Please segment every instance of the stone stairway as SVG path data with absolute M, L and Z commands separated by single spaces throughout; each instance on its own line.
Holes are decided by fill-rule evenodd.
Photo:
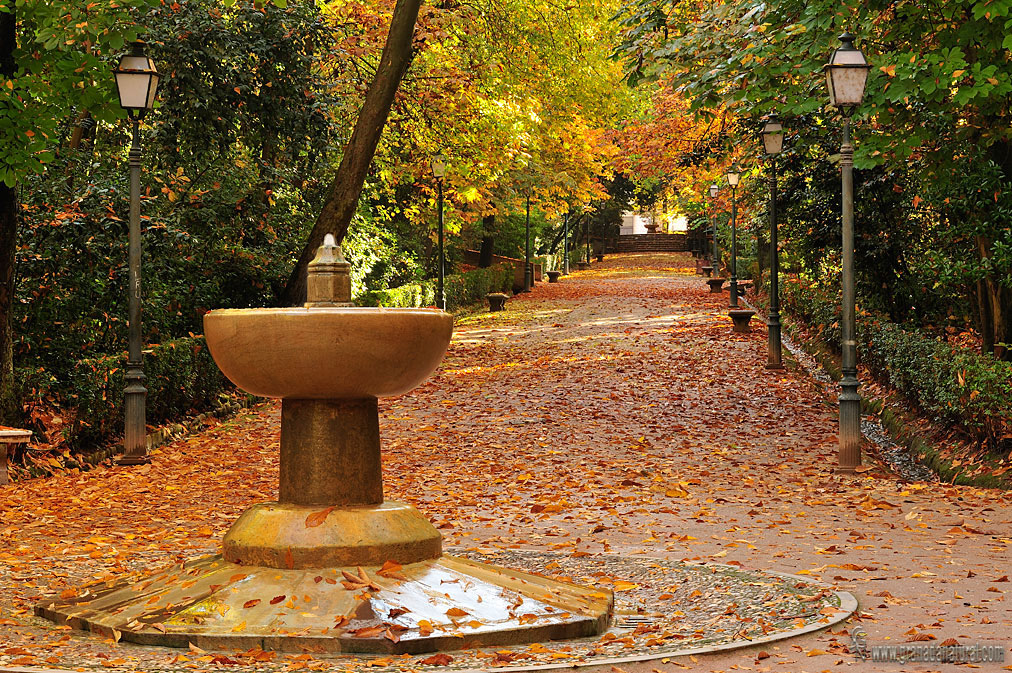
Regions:
M 688 250 L 688 237 L 684 234 L 646 234 L 620 235 L 618 241 L 618 253 L 647 252 L 683 252 Z

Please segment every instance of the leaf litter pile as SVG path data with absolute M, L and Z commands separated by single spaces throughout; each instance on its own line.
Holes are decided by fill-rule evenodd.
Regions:
M 681 597 L 674 586 L 684 561 L 800 574 L 853 593 L 862 605 L 855 618 L 872 644 L 926 642 L 1006 646 L 1011 620 L 1007 563 L 1012 537 L 1012 499 L 1007 492 L 901 481 L 876 467 L 849 479 L 834 474 L 836 427 L 832 394 L 796 368 L 776 374 L 765 370 L 766 329 L 754 319 L 752 335 L 732 334 L 724 295 L 710 295 L 684 255 L 616 255 L 586 271 L 509 300 L 504 313 L 475 315 L 459 320 L 450 350 L 437 375 L 407 396 L 381 401 L 386 497 L 413 503 L 436 524 L 455 553 L 493 560 L 614 590 L 619 603 L 670 616 L 705 601 L 709 618 L 722 617 L 713 593 Z M 108 467 L 5 486 L 0 511 L 0 665 L 126 670 L 307 669 L 463 667 L 475 657 L 481 667 L 514 666 L 573 658 L 563 643 L 381 660 L 283 654 L 256 650 L 225 653 L 138 647 L 61 628 L 33 616 L 32 607 L 42 596 L 67 595 L 85 582 L 217 552 L 221 536 L 243 508 L 276 497 L 280 406 L 272 403 L 155 451 L 153 465 L 132 468 Z M 847 625 L 748 650 L 622 666 L 621 670 L 827 670 L 853 659 Z M 756 624 L 773 623 L 784 604 L 747 606 Z M 649 583 L 621 564 L 608 564 L 616 556 L 645 565 Z M 599 643 L 609 651 L 623 649 L 620 629 Z M 365 579 L 341 578 L 360 591 Z M 869 661 L 866 670 L 895 670 Z

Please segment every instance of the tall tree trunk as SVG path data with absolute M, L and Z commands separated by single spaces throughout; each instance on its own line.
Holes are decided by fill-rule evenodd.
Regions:
M 15 253 L 17 234 L 17 195 L 14 187 L 0 183 L 0 422 L 7 425 L 20 424 L 20 411 L 15 388 L 12 353 L 13 337 L 11 327 L 11 310 L 13 305 Z M 0 77 L 12 79 L 16 73 L 14 54 L 16 35 L 15 7 L 11 4 L 5 12 L 0 12 Z
M 491 266 L 494 250 L 495 215 L 488 215 L 483 218 L 483 235 L 480 248 L 478 266 L 481 268 L 487 268 Z
M 997 358 L 1007 361 L 1012 361 L 1012 347 L 1003 344 L 1012 344 L 1012 289 L 1000 281 L 1004 279 L 987 276 L 978 285 L 979 300 L 982 306 L 986 303 L 990 314 L 990 334 L 984 337 L 984 344 Z M 1012 141 L 1000 140 L 991 145 L 988 149 L 989 158 L 999 166 L 1004 176 L 1006 184 L 1012 179 Z M 990 257 L 994 251 L 994 241 L 980 237 L 975 237 L 979 259 Z M 1005 123 L 1004 118 L 993 118 L 992 122 L 995 128 Z
M 979 307 L 980 326 L 983 350 L 992 352 L 997 358 L 1012 362 L 1012 349 L 1006 345 L 1012 343 L 1012 290 L 1001 283 L 999 279 L 990 276 L 986 276 L 977 282 L 977 303 Z M 976 236 L 975 240 L 978 256 L 982 261 L 992 255 L 992 241 L 986 237 Z
M 411 60 L 412 52 L 412 38 L 421 0 L 397 0 L 392 16 L 390 29 L 375 78 L 366 94 L 359 116 L 325 203 L 286 285 L 282 300 L 284 305 L 295 305 L 303 302 L 305 295 L 305 270 L 327 233 L 332 233 L 339 242 L 343 240 L 356 210 L 361 191 L 400 82 Z

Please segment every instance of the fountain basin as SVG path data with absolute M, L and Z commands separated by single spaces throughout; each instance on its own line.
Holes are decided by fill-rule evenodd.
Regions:
M 356 399 L 399 395 L 416 387 L 435 370 L 448 346 L 452 332 L 453 317 L 443 311 L 424 309 L 338 307 L 311 308 L 227 309 L 210 311 L 204 315 L 205 338 L 211 354 L 223 373 L 240 388 L 256 396 L 289 399 Z

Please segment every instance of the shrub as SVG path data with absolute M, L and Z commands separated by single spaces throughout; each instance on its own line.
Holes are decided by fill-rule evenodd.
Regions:
M 51 437 L 51 441 L 63 443 L 69 448 L 77 450 L 96 447 L 123 433 L 123 399 L 126 353 L 78 360 L 63 381 L 41 370 L 21 372 L 30 404 L 37 410 L 54 404 L 66 410 L 67 417 L 60 437 Z M 145 386 L 147 390 L 146 419 L 149 424 L 162 423 L 190 412 L 204 411 L 213 407 L 221 394 L 235 389 L 219 370 L 210 355 L 203 337 L 197 336 L 173 341 L 151 347 L 144 360 Z
M 447 276 L 444 283 L 447 301 L 447 309 L 452 310 L 485 301 L 485 295 L 491 292 L 511 292 L 513 282 L 513 267 L 505 263 Z M 356 297 L 356 303 L 361 306 L 414 307 L 435 305 L 436 281 L 425 281 L 386 290 L 378 290 L 366 292 Z
M 898 325 L 867 320 L 861 321 L 859 330 L 862 359 L 880 376 L 924 410 L 963 426 L 986 448 L 996 452 L 1001 439 L 1012 422 L 1012 363 L 1002 362 L 989 355 L 954 347 L 944 342 L 904 329 Z
M 859 358 L 877 377 L 886 382 L 923 410 L 964 428 L 983 446 L 994 452 L 999 449 L 1001 440 L 1012 430 L 1012 363 L 1000 361 L 992 356 L 957 347 L 943 341 L 864 312 L 859 312 L 857 318 Z M 783 310 L 810 326 L 817 338 L 827 344 L 838 344 L 840 340 L 840 307 L 836 300 L 817 290 L 791 281 L 784 283 L 781 296 Z

